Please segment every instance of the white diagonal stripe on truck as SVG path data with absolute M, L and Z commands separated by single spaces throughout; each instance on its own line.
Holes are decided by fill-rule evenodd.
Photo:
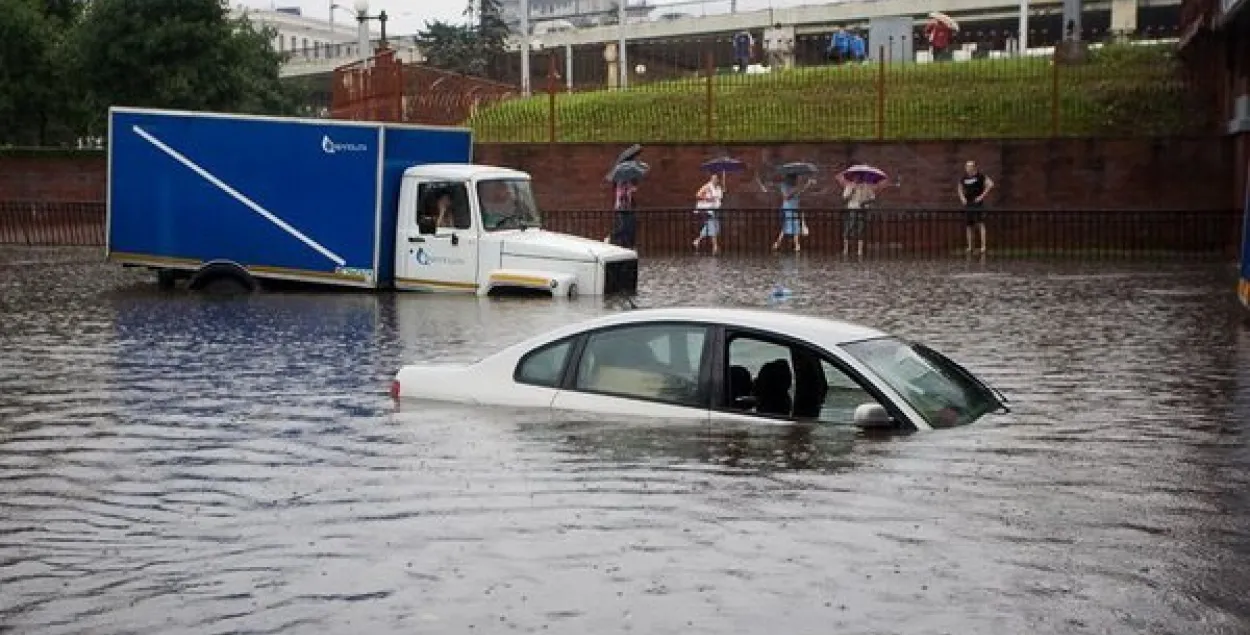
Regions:
M 137 125 L 133 125 L 132 129 L 138 135 L 206 180 L 213 185 L 329 259 L 339 266 L 345 266 L 347 261 L 307 236 L 281 219 L 187 158 Z

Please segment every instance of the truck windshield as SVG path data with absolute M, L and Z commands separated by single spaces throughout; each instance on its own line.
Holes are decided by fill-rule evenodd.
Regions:
M 481 205 L 483 226 L 486 231 L 535 227 L 541 226 L 541 218 L 528 179 L 493 179 L 479 181 L 477 185 L 479 201 Z

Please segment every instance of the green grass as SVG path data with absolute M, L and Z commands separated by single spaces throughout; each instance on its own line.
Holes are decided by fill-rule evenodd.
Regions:
M 1050 58 L 986 59 L 958 63 L 886 65 L 884 72 L 877 64 L 809 67 L 763 75 L 716 74 L 711 80 L 712 98 L 708 98 L 708 78 L 691 77 L 641 84 L 622 91 L 599 91 L 557 95 L 554 111 L 548 95 L 508 101 L 478 111 L 468 122 L 480 142 L 547 142 L 553 113 L 559 142 L 704 142 L 798 141 L 887 139 L 902 140 L 1070 136 L 1124 136 L 1186 134 L 1202 123 L 1190 110 L 1173 47 L 1119 45 L 1092 50 L 1086 63 L 1060 66 L 1056 72 Z M 714 114 L 710 132 L 708 122 L 709 100 Z M 879 100 L 884 100 L 884 121 L 879 115 Z

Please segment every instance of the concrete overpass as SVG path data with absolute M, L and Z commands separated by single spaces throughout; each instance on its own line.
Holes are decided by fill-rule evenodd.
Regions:
M 778 24 L 794 27 L 796 35 L 827 34 L 833 25 L 849 25 L 864 23 L 873 18 L 911 15 L 921 21 L 930 11 L 942 11 L 962 23 L 1003 19 L 1019 15 L 1019 3 L 1012 0 L 864 0 L 771 9 L 629 24 L 626 35 L 629 41 L 676 39 L 735 32 L 746 29 L 758 31 Z M 1111 30 L 1130 32 L 1137 30 L 1137 11 L 1139 7 L 1173 7 L 1181 5 L 1181 0 L 1087 0 L 1081 4 L 1083 13 L 1111 10 Z M 620 35 L 619 26 L 602 26 L 546 34 L 537 38 L 543 48 L 603 44 L 617 41 Z M 1052 15 L 1061 13 L 1062 0 L 1032 0 L 1029 5 L 1032 15 Z M 514 39 L 510 47 L 519 50 L 519 42 Z
M 1019 13 L 1019 4 L 1013 0 L 855 0 L 800 6 L 626 24 L 628 41 L 651 41 L 677 40 L 733 33 L 745 29 L 757 31 L 779 24 L 794 27 L 795 36 L 827 34 L 834 25 L 853 26 L 879 17 L 914 16 L 919 24 L 930 11 L 941 11 L 970 27 L 980 23 L 1014 19 Z M 1110 30 L 1128 32 L 1137 31 L 1138 10 L 1179 7 L 1181 0 L 1083 0 L 1082 13 L 1111 12 Z M 605 45 L 619 41 L 620 27 L 613 25 L 557 32 L 532 37 L 532 41 L 541 49 Z M 335 68 L 348 62 L 344 60 L 295 59 L 281 69 L 283 78 L 330 73 Z M 1063 0 L 1030 0 L 1030 13 L 1037 18 L 1059 16 Z M 394 45 L 404 62 L 419 62 L 421 58 L 414 45 Z M 519 40 L 514 37 L 509 43 L 510 50 L 519 51 Z
M 283 78 L 329 74 L 336 68 L 354 62 L 350 59 L 321 59 L 302 57 L 304 58 L 293 58 L 281 67 L 279 76 Z M 418 63 L 424 60 L 415 46 L 411 45 L 404 45 L 394 42 L 389 42 L 390 47 L 395 50 L 397 58 L 406 63 Z

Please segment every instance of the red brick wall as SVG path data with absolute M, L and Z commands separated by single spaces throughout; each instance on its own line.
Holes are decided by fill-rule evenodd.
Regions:
M 642 157 L 653 169 L 638 194 L 641 207 L 690 207 L 702 179 L 699 163 L 725 151 L 755 167 L 766 161 L 811 161 L 826 167 L 826 174 L 856 162 L 867 162 L 902 177 L 902 188 L 885 191 L 880 207 L 909 208 L 949 207 L 956 205 L 955 182 L 965 160 L 974 158 L 997 185 L 990 204 L 997 209 L 1228 209 L 1233 149 L 1228 139 L 1200 138 L 1192 139 L 1060 140 L 984 142 L 848 143 L 716 146 L 660 144 L 645 146 Z M 611 204 L 610 187 L 603 178 L 622 145 L 582 144 L 487 144 L 476 147 L 476 162 L 524 169 L 533 175 L 539 200 L 545 209 L 599 209 Z M 776 197 L 758 192 L 747 177 L 730 177 L 728 207 L 774 207 Z M 822 198 L 808 195 L 804 207 L 841 206 L 833 189 Z
M 1194 139 L 1066 140 L 989 142 L 865 143 L 758 146 L 651 145 L 644 148 L 643 158 L 653 169 L 640 191 L 639 202 L 644 208 L 692 208 L 694 195 L 703 178 L 698 164 L 723 151 L 748 162 L 806 160 L 832 169 L 863 161 L 903 177 L 902 188 L 887 190 L 880 203 L 881 208 L 941 208 L 955 205 L 955 180 L 965 159 L 975 159 L 998 184 L 990 202 L 995 209 L 1156 209 L 1161 210 L 1230 209 L 1229 192 L 1235 190 L 1234 164 L 1236 153 L 1231 137 Z M 538 197 L 545 210 L 608 209 L 611 189 L 602 179 L 622 146 L 593 144 L 488 144 L 475 148 L 476 162 L 524 169 L 534 176 Z M 0 155 L 0 201 L 103 201 L 106 190 L 106 162 L 102 152 L 78 156 Z M 730 177 L 727 206 L 774 208 L 776 197 L 753 190 L 748 177 Z M 822 197 L 809 195 L 804 201 L 805 208 L 841 207 L 833 190 Z
M 107 162 L 103 152 L 86 152 L 77 157 L 50 153 L 43 157 L 38 154 L 11 156 L 0 153 L 0 201 L 88 202 L 105 200 L 107 185 Z

